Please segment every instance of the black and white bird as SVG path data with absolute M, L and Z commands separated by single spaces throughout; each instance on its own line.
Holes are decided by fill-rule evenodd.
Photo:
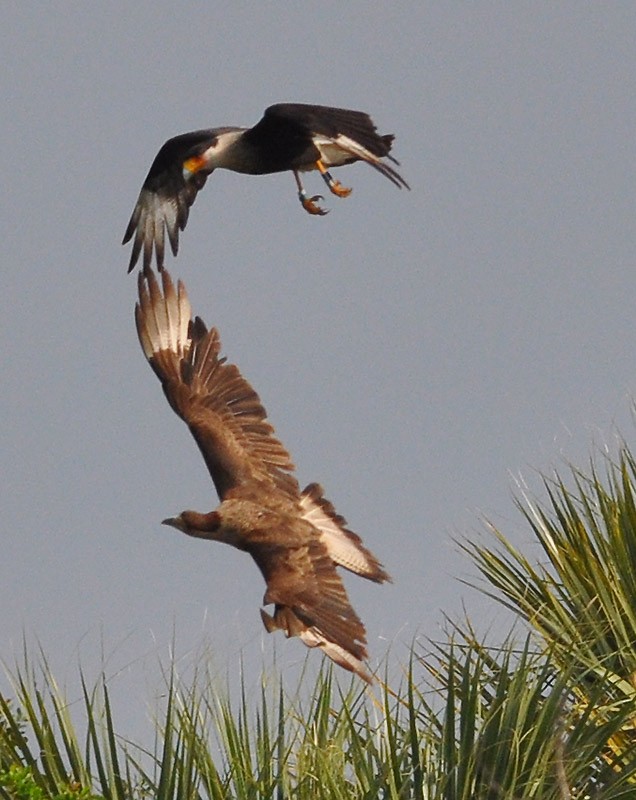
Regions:
M 323 215 L 328 213 L 318 205 L 321 195 L 307 196 L 300 177 L 301 172 L 319 170 L 331 193 L 340 197 L 347 197 L 352 191 L 331 176 L 329 168 L 361 161 L 368 163 L 400 188 L 410 187 L 388 161 L 399 164 L 390 154 L 394 135 L 380 135 L 368 114 L 359 111 L 304 104 L 277 104 L 267 108 L 261 120 L 252 128 L 222 127 L 185 133 L 170 139 L 159 150 L 146 177 L 123 239 L 123 244 L 134 240 L 128 272 L 134 268 L 142 252 L 144 267 L 150 267 L 154 251 L 158 268 L 163 269 L 166 231 L 173 255 L 178 253 L 179 231 L 185 229 L 191 205 L 214 169 L 224 168 L 239 173 L 257 175 L 288 171 L 293 171 L 302 207 L 310 214 Z

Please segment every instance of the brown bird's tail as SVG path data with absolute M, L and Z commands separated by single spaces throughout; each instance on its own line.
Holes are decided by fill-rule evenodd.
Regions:
M 283 630 L 288 638 L 298 636 L 308 648 L 319 647 L 325 655 L 341 667 L 357 675 L 369 684 L 373 683 L 375 679 L 364 665 L 363 661 L 334 642 L 327 639 L 321 631 L 315 626 L 309 626 L 300 619 L 291 608 L 277 604 L 273 616 L 267 613 L 264 609 L 260 609 L 261 617 L 266 630 L 270 633 L 276 630 Z

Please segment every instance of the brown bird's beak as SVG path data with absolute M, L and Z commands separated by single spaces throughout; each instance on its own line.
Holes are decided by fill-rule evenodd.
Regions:
M 163 520 L 160 524 L 173 527 L 183 532 L 183 525 L 182 521 L 180 517 L 174 517 L 172 518 L 167 518 Z

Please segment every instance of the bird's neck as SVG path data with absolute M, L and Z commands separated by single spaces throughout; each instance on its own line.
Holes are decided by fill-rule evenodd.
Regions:
M 257 155 L 247 140 L 244 139 L 244 134 L 246 129 L 238 129 L 224 132 L 217 146 L 217 152 L 215 155 L 216 166 L 240 173 L 253 174 L 258 162 Z
M 245 549 L 245 531 L 240 518 L 236 520 L 231 518 L 226 519 L 227 515 L 214 511 L 205 514 L 194 511 L 184 511 L 181 515 L 182 520 L 185 524 L 184 532 L 193 537 L 222 542 L 241 549 Z

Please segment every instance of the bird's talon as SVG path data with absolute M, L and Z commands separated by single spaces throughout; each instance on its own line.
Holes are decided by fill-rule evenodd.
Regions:
M 323 216 L 329 212 L 321 207 L 316 202 L 324 199 L 323 195 L 316 195 L 309 198 L 305 197 L 300 198 L 302 206 L 309 214 Z
M 342 198 L 347 197 L 351 194 L 352 188 L 345 187 L 338 181 L 334 181 L 329 184 L 330 191 L 335 195 Z

